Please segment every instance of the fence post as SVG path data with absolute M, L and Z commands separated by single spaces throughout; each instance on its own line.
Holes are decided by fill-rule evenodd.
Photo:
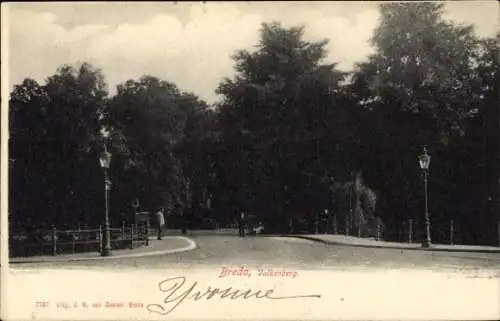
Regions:
M 500 221 L 497 222 L 498 232 L 498 245 L 500 248 Z
M 76 253 L 75 252 L 75 246 L 76 232 L 74 230 L 71 232 L 72 248 L 72 254 Z
M 450 245 L 454 245 L 454 220 L 451 220 L 450 223 Z
M 76 236 L 76 240 L 79 240 L 80 238 L 81 231 L 80 222 L 77 223 L 77 228 L 74 234 L 74 239 Z
M 146 221 L 145 227 L 146 241 L 146 246 L 150 245 L 149 244 L 149 221 L 150 220 Z
M 412 238 L 413 234 L 413 221 L 414 220 L 410 219 L 409 220 L 408 242 L 409 243 L 411 244 L 413 242 Z
M 362 235 L 362 225 L 361 227 L 362 222 L 360 217 L 358 216 L 360 215 L 355 215 L 357 216 L 356 221 L 357 228 L 356 229 L 357 237 L 361 237 Z
M 135 225 L 131 224 L 130 231 L 130 240 L 131 238 L 130 248 L 133 249 L 134 247 L 134 226 Z
M 333 214 L 333 234 L 337 234 L 338 233 L 337 222 L 337 218 L 336 214 Z
M 406 238 L 406 242 L 410 243 L 410 245 L 413 241 L 412 237 L 413 231 L 413 223 L 411 219 L 408 219 L 408 228 Z
M 53 224 L 52 227 L 52 255 L 55 256 L 57 255 L 57 233 L 56 228 Z
M 121 232 L 122 236 L 122 240 L 125 240 L 125 221 L 122 221 L 122 227 Z
M 377 222 L 376 229 L 376 240 L 379 241 L 380 241 L 380 238 L 381 234 L 380 236 L 381 229 L 380 222 Z
M 138 244 L 140 244 L 141 237 L 141 233 L 140 224 L 136 224 L 135 227 L 135 242 Z
M 102 236 L 102 225 L 100 225 L 99 228 L 99 237 L 98 235 L 99 241 L 99 253 L 102 253 L 103 246 L 102 241 L 103 237 Z

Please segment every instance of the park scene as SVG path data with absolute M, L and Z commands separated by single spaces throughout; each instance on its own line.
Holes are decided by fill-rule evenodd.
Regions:
M 196 267 L 201 265 L 266 264 L 320 268 L 372 266 L 391 268 L 410 266 L 441 269 L 500 268 L 500 117 L 498 101 L 500 33 L 454 17 L 454 13 L 467 11 L 467 4 L 454 6 L 439 2 L 366 4 L 371 16 L 352 18 L 356 10 L 346 4 L 322 4 L 310 10 L 342 11 L 342 19 L 320 28 L 310 17 L 303 21 L 281 21 L 256 4 L 244 15 L 245 5 L 165 4 L 163 16 L 143 13 L 148 24 L 129 18 L 124 11 L 118 27 L 89 19 L 86 32 L 75 15 L 65 20 L 63 8 L 31 4 L 10 6 L 9 61 L 10 90 L 8 114 L 8 205 L 9 259 L 13 268 L 33 267 L 104 266 L 140 268 L 167 266 Z M 360 25 L 374 21 L 362 41 L 341 30 L 356 27 L 338 22 L 351 19 Z M 220 31 L 210 20 L 221 22 L 241 20 L 253 28 Z M 26 68 L 47 62 L 37 54 L 53 62 L 36 73 Z M 15 16 L 40 22 L 37 28 L 29 28 Z M 358 41 L 362 46 L 342 48 Z M 147 48 L 160 48 L 154 54 Z M 355 59 L 347 69 L 345 62 Z

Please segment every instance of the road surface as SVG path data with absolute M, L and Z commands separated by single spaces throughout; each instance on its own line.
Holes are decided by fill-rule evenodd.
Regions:
M 494 253 L 458 253 L 389 249 L 380 249 L 356 247 L 330 245 L 289 237 L 281 237 L 261 236 L 240 238 L 234 235 L 210 235 L 206 233 L 190 232 L 187 236 L 196 242 L 198 248 L 188 252 L 156 256 L 73 262 L 39 263 L 16 264 L 10 266 L 17 269 L 28 268 L 86 268 L 97 269 L 101 268 L 138 269 L 150 268 L 155 269 L 176 268 L 219 267 L 223 266 L 238 267 L 244 265 L 250 267 L 281 267 L 301 269 L 334 269 L 401 268 L 412 268 L 441 271 L 447 270 L 472 272 L 482 270 L 495 271 L 496 275 L 500 275 L 500 254 Z

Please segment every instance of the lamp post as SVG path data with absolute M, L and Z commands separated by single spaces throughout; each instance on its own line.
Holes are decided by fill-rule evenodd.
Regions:
M 108 151 L 109 131 L 103 127 L 101 130 L 101 134 L 104 140 L 104 148 L 103 152 L 100 157 L 100 164 L 103 169 L 104 173 L 105 187 L 105 218 L 104 235 L 103 240 L 104 246 L 101 253 L 101 256 L 111 256 L 111 244 L 109 216 L 109 192 L 111 189 L 111 182 L 109 178 L 108 171 L 110 166 L 111 158 L 112 154 Z
M 422 154 L 418 157 L 419 165 L 423 172 L 424 182 L 425 204 L 425 231 L 426 233 L 425 238 L 422 243 L 422 247 L 428 248 L 431 244 L 431 234 L 430 219 L 428 211 L 428 195 L 427 188 L 429 168 L 431 158 L 427 151 L 427 148 L 424 146 Z

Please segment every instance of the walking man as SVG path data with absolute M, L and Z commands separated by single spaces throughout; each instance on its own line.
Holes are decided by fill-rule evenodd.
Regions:
M 157 232 L 157 240 L 161 240 L 162 238 L 162 229 L 165 224 L 164 211 L 163 207 L 162 209 L 161 207 L 156 213 Z
M 186 234 L 187 232 L 187 228 L 186 217 L 184 212 L 181 212 L 180 216 L 181 220 L 181 232 L 182 234 Z
M 240 237 L 244 237 L 245 235 L 245 213 L 243 212 L 240 213 L 239 222 L 239 235 Z

